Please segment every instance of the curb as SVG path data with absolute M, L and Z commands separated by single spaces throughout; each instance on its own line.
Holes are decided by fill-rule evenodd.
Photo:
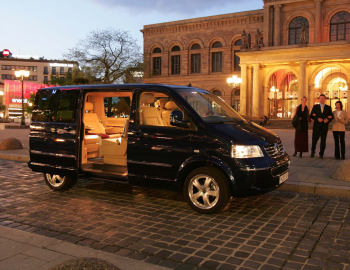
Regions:
M 29 158 L 28 156 L 18 155 L 13 155 L 1 154 L 0 152 L 0 159 L 4 160 L 8 160 L 22 162 L 28 162 Z
M 332 185 L 320 184 L 316 184 L 306 183 L 300 184 L 296 182 L 292 182 L 290 183 L 286 183 L 279 188 L 278 189 L 278 190 L 289 191 L 305 193 L 320 195 L 326 195 L 333 196 L 350 198 L 350 187 L 343 186 L 339 186 L 335 187 Z

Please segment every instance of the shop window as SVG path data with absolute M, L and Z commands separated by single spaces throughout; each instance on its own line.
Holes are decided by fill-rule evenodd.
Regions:
M 330 41 L 350 40 L 350 14 L 346 12 L 339 12 L 332 17 L 330 24 Z
M 294 19 L 293 19 L 289 26 L 289 45 L 299 44 L 301 35 L 301 30 L 303 26 L 303 24 L 305 24 L 306 30 L 306 41 L 309 42 L 309 23 L 307 19 L 303 17 L 298 17 Z

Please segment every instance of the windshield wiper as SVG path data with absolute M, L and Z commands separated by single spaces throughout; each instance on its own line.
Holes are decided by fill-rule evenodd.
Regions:
M 221 121 L 214 121 L 210 122 L 205 122 L 208 124 L 224 124 L 227 122 Z

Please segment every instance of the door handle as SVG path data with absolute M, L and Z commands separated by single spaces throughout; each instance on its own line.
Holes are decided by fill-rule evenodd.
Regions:
M 72 127 L 68 126 L 70 127 L 64 127 L 64 130 L 68 131 L 69 133 L 72 129 Z
M 135 136 L 139 137 L 142 136 L 143 132 L 141 131 L 143 130 L 137 129 L 135 133 Z

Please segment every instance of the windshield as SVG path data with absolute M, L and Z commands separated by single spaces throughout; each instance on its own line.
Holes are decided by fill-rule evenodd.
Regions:
M 239 114 L 219 97 L 209 92 L 199 89 L 195 89 L 178 89 L 178 93 L 183 97 L 198 114 L 206 123 L 218 123 L 235 122 L 233 123 L 242 122 L 247 122 Z

